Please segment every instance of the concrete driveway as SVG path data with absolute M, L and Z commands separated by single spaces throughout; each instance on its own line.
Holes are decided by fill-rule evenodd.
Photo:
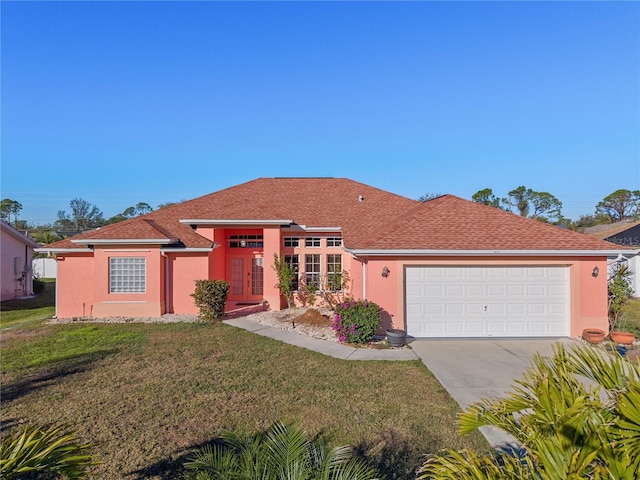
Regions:
M 482 398 L 500 397 L 510 390 L 516 380 L 520 378 L 525 370 L 531 363 L 533 355 L 538 352 L 544 356 L 551 356 L 553 343 L 571 344 L 574 340 L 567 338 L 552 339 L 418 339 L 411 341 L 410 346 L 417 355 L 463 409 Z M 493 427 L 483 427 L 481 431 L 493 447 L 503 449 L 519 448 L 512 437 Z

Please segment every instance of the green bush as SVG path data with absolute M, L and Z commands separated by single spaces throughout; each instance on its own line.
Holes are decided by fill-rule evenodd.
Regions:
M 381 319 L 380 307 L 373 302 L 365 300 L 357 300 L 349 299 L 336 305 L 335 310 L 336 316 L 332 327 L 341 342 L 357 344 L 365 344 L 371 341 L 379 327 Z
M 196 287 L 194 293 L 190 295 L 194 298 L 194 303 L 200 310 L 198 318 L 205 321 L 214 321 L 219 320 L 223 317 L 225 305 L 228 293 L 230 287 L 229 283 L 223 280 L 196 280 Z
M 58 478 L 62 476 L 69 479 L 77 479 L 86 478 L 87 469 L 95 464 L 88 452 L 91 446 L 80 442 L 79 438 L 73 433 L 65 431 L 61 426 L 47 428 L 39 427 L 25 427 L 23 431 L 7 437 L 0 446 L 0 477 L 4 479 L 33 478 Z M 54 477 L 46 474 L 54 474 Z
M 42 280 L 35 278 L 32 280 L 33 292 L 35 294 L 39 294 L 45 291 L 45 284 Z

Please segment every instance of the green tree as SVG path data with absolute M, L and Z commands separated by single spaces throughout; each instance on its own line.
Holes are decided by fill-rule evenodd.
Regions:
M 633 479 L 640 470 L 640 362 L 627 360 L 622 357 L 588 345 L 575 346 L 569 352 L 560 344 L 554 347 L 554 356 L 547 359 L 536 353 L 532 364 L 506 398 L 480 401 L 468 408 L 460 417 L 460 433 L 467 433 L 483 426 L 494 426 L 512 435 L 523 448 L 523 457 L 504 452 L 488 455 L 466 451 L 460 452 L 450 451 L 445 454 L 430 457 L 419 471 L 418 479 L 493 480 L 507 479 L 544 480 L 569 479 Z
M 596 213 L 605 214 L 614 222 L 629 218 L 640 216 L 640 190 L 636 190 L 632 191 L 624 189 L 619 189 L 603 198 L 596 206 Z
M 54 231 L 50 230 L 43 230 L 33 234 L 33 238 L 39 243 L 44 245 L 52 243 L 60 239 L 60 238 Z
M 547 192 L 539 192 L 528 189 L 527 192 L 527 196 L 530 206 L 530 218 L 546 221 L 552 220 L 559 221 L 562 217 L 561 213 L 562 203 L 553 195 Z
M 15 217 L 14 218 L 14 226 L 16 225 L 18 213 L 22 210 L 23 207 L 22 204 L 17 201 L 7 198 L 0 201 L 0 218 L 6 222 L 11 224 L 11 216 Z
M 135 206 L 131 206 L 126 209 L 122 212 L 114 216 L 109 218 L 105 223 L 110 224 L 118 223 L 125 220 L 149 213 L 154 209 L 148 204 L 144 202 L 138 202 Z
M 71 213 L 69 214 L 62 210 L 58 211 L 58 219 L 54 225 L 58 230 L 75 233 L 80 233 L 84 231 L 105 225 L 103 214 L 99 208 L 83 199 L 79 198 L 75 198 L 70 201 L 70 205 Z
M 224 479 L 249 480 L 257 479 L 264 480 L 321 480 L 325 479 L 364 480 L 376 478 L 375 471 L 362 461 L 354 456 L 350 446 L 330 447 L 326 438 L 320 434 L 310 438 L 298 424 L 287 425 L 277 422 L 267 432 L 250 435 L 242 435 L 227 431 L 222 432 L 219 442 L 201 449 L 185 464 L 187 472 L 184 478 L 202 480 Z
M 471 196 L 474 202 L 501 209 L 503 209 L 503 205 L 506 201 L 506 199 L 501 199 L 495 196 L 491 188 L 486 188 L 480 190 Z
M 630 279 L 632 271 L 627 263 L 616 263 L 613 268 L 608 280 L 608 309 L 610 328 L 612 331 L 619 327 L 618 323 L 625 306 L 631 299 L 634 293 Z
M 529 212 L 529 206 L 528 191 L 525 186 L 520 186 L 515 189 L 509 192 L 508 193 L 507 202 L 510 211 L 514 206 L 521 216 L 528 216 Z
M 279 290 L 281 295 L 285 297 L 287 301 L 287 307 L 289 308 L 293 306 L 293 291 L 295 279 L 297 278 L 297 273 L 294 266 L 285 262 L 285 260 L 274 253 L 274 263 L 272 268 L 275 270 L 277 276 L 278 282 L 276 286 Z
M 433 193 L 429 192 L 420 196 L 417 200 L 422 203 L 439 197 L 443 195 L 440 193 Z

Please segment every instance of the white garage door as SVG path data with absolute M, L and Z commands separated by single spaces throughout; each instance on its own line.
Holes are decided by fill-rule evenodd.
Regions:
M 514 266 L 491 267 L 405 267 L 405 289 L 407 333 L 415 337 L 522 337 L 567 336 L 569 332 L 570 313 L 569 308 L 569 278 L 568 267 L 560 266 L 530 267 Z

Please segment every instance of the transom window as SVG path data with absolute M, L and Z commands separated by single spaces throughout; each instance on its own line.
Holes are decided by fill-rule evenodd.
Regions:
M 316 290 L 320 288 L 321 260 L 321 255 L 317 254 L 306 254 L 305 257 L 305 283 L 307 288 Z
M 230 248 L 263 248 L 263 235 L 229 235 L 228 240 Z
M 109 257 L 109 293 L 146 293 L 146 259 L 143 257 Z
M 292 291 L 297 291 L 299 288 L 299 255 L 284 255 L 284 260 L 285 264 L 292 266 L 295 272 L 295 275 L 292 281 Z
M 338 291 L 342 290 L 342 255 L 338 254 L 327 254 L 327 286 L 330 291 Z
M 319 237 L 306 237 L 305 240 L 305 247 L 320 247 L 321 245 L 321 238 Z
M 340 237 L 328 237 L 327 240 L 327 247 L 338 247 L 342 246 L 342 238 Z
M 284 247 L 299 247 L 300 241 L 301 240 L 297 237 L 284 237 Z

